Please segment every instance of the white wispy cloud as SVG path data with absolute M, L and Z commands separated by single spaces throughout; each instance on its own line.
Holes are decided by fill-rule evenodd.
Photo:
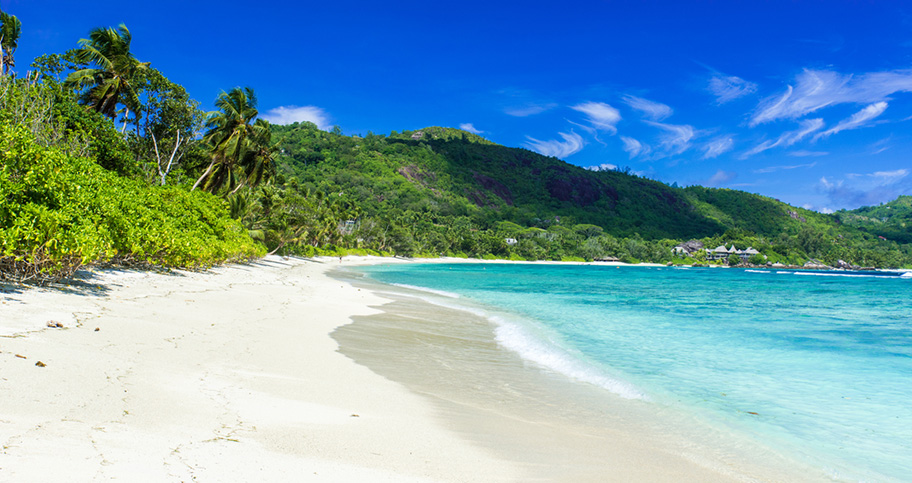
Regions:
M 622 98 L 625 103 L 632 108 L 644 114 L 645 116 L 654 121 L 661 121 L 672 115 L 673 111 L 670 106 L 657 102 L 631 95 L 625 95 Z
M 280 106 L 260 114 L 260 117 L 273 124 L 283 125 L 292 124 L 296 122 L 311 122 L 317 125 L 320 130 L 327 130 L 332 127 L 329 125 L 330 117 L 323 109 L 315 106 L 291 106 Z
M 722 154 L 731 150 L 734 144 L 734 141 L 732 137 L 720 137 L 708 142 L 703 148 L 704 153 L 701 159 L 708 159 L 715 158 Z
M 620 112 L 615 108 L 605 103 L 599 102 L 587 102 L 570 107 L 587 115 L 588 120 L 595 129 L 603 130 L 615 133 L 617 132 L 616 125 L 621 119 Z
M 734 172 L 726 171 L 720 169 L 711 177 L 705 182 L 705 186 L 713 187 L 728 183 L 729 182 L 734 179 L 738 175 Z
M 770 167 L 753 170 L 753 173 L 760 174 L 769 173 L 784 170 L 790 170 L 802 168 L 808 168 L 816 166 L 816 162 L 811 163 L 795 165 L 772 166 Z
M 716 102 L 720 105 L 752 93 L 757 90 L 757 85 L 753 83 L 736 76 L 727 76 L 720 73 L 717 73 L 710 78 L 708 89 L 716 98 Z
M 594 171 L 611 171 L 617 169 L 617 165 L 609 163 L 602 163 L 604 164 L 589 166 L 584 169 Z
M 541 154 L 547 156 L 551 156 L 562 159 L 580 151 L 583 147 L 585 143 L 581 136 L 575 133 L 561 133 L 557 133 L 565 140 L 563 141 L 553 140 L 543 141 L 527 136 L 528 142 L 524 144 L 528 148 Z
M 876 155 L 888 150 L 892 147 L 892 136 L 881 139 L 873 143 L 868 146 L 870 156 L 871 155 Z
M 812 157 L 825 156 L 830 154 L 829 152 L 821 151 L 798 150 L 787 153 L 789 156 L 798 157 Z
M 740 156 L 742 160 L 759 153 L 773 148 L 779 146 L 787 147 L 793 145 L 810 134 L 821 129 L 824 125 L 824 121 L 819 118 L 802 120 L 798 129 L 784 133 L 775 141 L 766 141 L 754 147 Z
M 459 125 L 459 129 L 475 134 L 482 134 L 484 131 L 479 130 L 474 127 L 473 123 L 463 123 Z
M 845 75 L 834 71 L 806 69 L 796 77 L 794 85 L 789 85 L 783 93 L 765 98 L 759 105 L 752 116 L 749 124 L 753 126 L 781 119 L 794 119 L 823 108 L 843 103 L 870 104 L 889 100 L 889 96 L 898 92 L 912 92 L 912 69 L 877 72 L 858 75 Z
M 631 159 L 638 156 L 648 154 L 651 150 L 649 146 L 644 144 L 636 139 L 622 135 L 620 138 L 623 143 L 623 150 L 628 153 Z
M 506 108 L 503 112 L 508 115 L 516 117 L 526 117 L 542 113 L 558 106 L 554 103 L 546 103 L 544 104 L 531 104 L 515 107 Z
M 888 183 L 896 182 L 909 175 L 909 170 L 905 169 L 898 169 L 891 171 L 879 171 L 867 174 L 870 177 L 879 178 L 883 180 Z
M 912 180 L 909 169 L 898 169 L 887 171 L 878 171 L 862 174 L 847 174 L 844 179 L 834 179 L 822 177 L 816 186 L 818 190 L 826 195 L 834 206 L 841 208 L 856 208 L 860 206 L 870 206 L 894 199 L 900 195 L 912 193 Z
M 887 102 L 882 101 L 869 105 L 846 119 L 842 121 L 832 128 L 818 134 L 814 138 L 815 141 L 823 137 L 827 137 L 840 131 L 856 129 L 863 127 L 871 120 L 879 116 L 885 111 L 888 106 Z
M 677 125 L 648 121 L 643 121 L 650 125 L 661 129 L 666 132 L 659 138 L 659 144 L 664 150 L 666 155 L 675 155 L 680 154 L 690 148 L 692 139 L 696 136 L 696 130 L 691 125 Z

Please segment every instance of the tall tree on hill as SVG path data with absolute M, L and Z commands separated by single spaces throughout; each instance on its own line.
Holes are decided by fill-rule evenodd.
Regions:
M 6 75 L 10 68 L 15 66 L 14 53 L 17 48 L 21 30 L 21 22 L 14 16 L 0 11 L 0 75 Z
M 141 103 L 134 85 L 139 72 L 148 68 L 149 63 L 139 62 L 130 51 L 132 36 L 126 26 L 122 24 L 116 28 L 96 28 L 90 31 L 88 39 L 81 39 L 79 43 L 80 47 L 76 52 L 77 63 L 94 66 L 72 72 L 65 81 L 65 85 L 79 89 L 86 89 L 81 96 L 81 101 L 94 110 L 114 119 L 118 112 L 118 105 L 124 105 L 124 131 L 131 111 L 134 113 L 137 126 L 140 118 Z
M 269 123 L 263 120 L 255 120 L 258 114 L 256 97 L 253 89 L 237 87 L 228 92 L 222 92 L 216 100 L 215 105 L 220 110 L 209 113 L 206 125 L 209 129 L 203 136 L 203 141 L 210 146 L 212 159 L 208 167 L 193 186 L 213 193 L 225 188 L 233 192 L 247 184 L 256 185 L 272 172 L 272 158 L 275 148 L 272 144 Z

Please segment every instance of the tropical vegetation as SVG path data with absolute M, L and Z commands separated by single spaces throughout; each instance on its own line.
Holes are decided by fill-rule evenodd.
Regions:
M 215 111 L 207 112 L 177 83 L 131 53 L 132 37 L 126 26 L 93 29 L 73 50 L 38 57 L 25 78 L 16 78 L 14 56 L 21 27 L 16 17 L 2 12 L 0 34 L 0 218 L 0 279 L 42 282 L 58 280 L 82 266 L 101 263 L 136 264 L 191 268 L 276 253 L 304 255 L 347 253 L 547 260 L 619 259 L 627 262 L 708 263 L 702 251 L 677 256 L 671 248 L 692 239 L 710 248 L 723 244 L 759 250 L 748 262 L 800 265 L 812 258 L 834 266 L 840 259 L 855 266 L 912 267 L 911 196 L 884 205 L 828 215 L 797 208 L 767 197 L 734 190 L 672 186 L 632 174 L 629 169 L 591 171 L 523 149 L 502 146 L 469 132 L 439 127 L 388 134 L 344 135 L 338 126 L 327 132 L 308 122 L 274 126 L 259 117 L 256 95 L 250 87 L 232 87 L 215 98 Z M 715 263 L 743 263 L 737 257 Z

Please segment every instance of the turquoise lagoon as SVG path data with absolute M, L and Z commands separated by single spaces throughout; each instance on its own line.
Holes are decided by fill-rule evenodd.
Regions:
M 377 282 L 394 285 L 434 303 L 484 315 L 493 323 L 498 344 L 546 370 L 561 373 L 579 382 L 597 385 L 621 397 L 638 399 L 683 411 L 745 435 L 825 471 L 835 479 L 867 481 L 912 481 L 912 280 L 888 274 L 821 273 L 794 271 L 581 265 L 430 263 L 366 266 L 358 270 Z

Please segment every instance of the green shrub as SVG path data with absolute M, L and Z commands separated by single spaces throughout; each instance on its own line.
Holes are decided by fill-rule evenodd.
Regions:
M 55 148 L 47 148 L 36 144 L 33 135 L 24 127 L 0 121 L 0 278 L 12 280 L 52 281 L 68 276 L 81 265 L 109 261 L 124 263 L 144 263 L 172 267 L 195 268 L 262 255 L 265 250 L 251 239 L 246 229 L 230 218 L 222 200 L 201 192 L 189 192 L 173 187 L 149 187 L 141 181 L 125 178 L 104 169 L 90 159 L 67 156 Z

